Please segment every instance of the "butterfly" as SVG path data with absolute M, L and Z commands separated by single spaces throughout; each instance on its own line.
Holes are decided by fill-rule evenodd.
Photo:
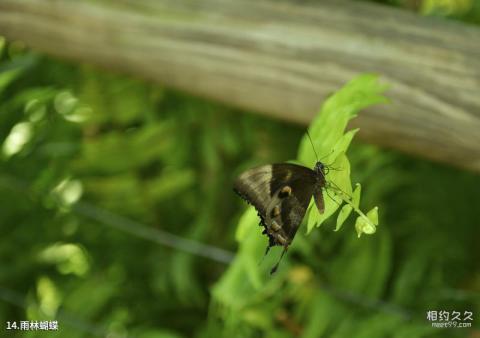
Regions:
M 313 197 L 317 208 L 320 213 L 324 213 L 324 201 L 322 191 L 326 183 L 325 176 L 326 166 L 318 160 L 313 169 L 296 164 L 284 163 L 264 165 L 247 170 L 238 177 L 234 183 L 234 191 L 242 198 L 255 207 L 260 218 L 260 225 L 264 227 L 263 234 L 267 235 L 269 241 L 265 254 L 274 246 L 284 246 L 280 259 L 271 271 L 272 275 L 276 271 L 281 259 L 291 243 L 305 215 L 311 199 Z

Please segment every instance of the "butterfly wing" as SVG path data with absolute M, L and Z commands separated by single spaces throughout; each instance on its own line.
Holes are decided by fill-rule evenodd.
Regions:
M 269 246 L 280 245 L 287 247 L 291 242 L 304 216 L 317 185 L 316 175 L 314 171 L 308 168 L 293 164 L 283 163 L 262 166 L 248 170 L 240 175 L 234 185 L 234 190 L 243 198 L 255 207 L 261 219 L 261 223 L 265 228 L 264 232 L 269 238 Z
M 288 246 L 293 239 L 304 217 L 313 193 L 315 189 L 315 175 L 303 175 L 286 183 L 276 191 L 267 209 L 266 221 L 267 231 L 275 240 L 273 245 L 277 245 Z

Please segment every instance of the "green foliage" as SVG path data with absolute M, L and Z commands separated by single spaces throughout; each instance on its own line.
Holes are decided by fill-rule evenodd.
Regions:
M 325 203 L 325 212 L 321 215 L 311 202 L 307 225 L 309 233 L 316 225 L 318 227 L 340 207 L 343 201 L 347 204 L 338 215 L 336 230 L 339 230 L 341 226 L 353 209 L 359 215 L 356 222 L 356 227 L 358 235 L 362 233 L 371 234 L 375 232 L 375 228 L 378 223 L 377 207 L 373 209 L 366 215 L 359 209 L 360 189 L 356 193 L 355 199 L 352 195 L 352 190 L 350 176 L 350 164 L 345 154 L 357 129 L 344 133 L 348 122 L 355 117 L 358 111 L 373 104 L 388 102 L 381 94 L 387 88 L 383 85 L 379 84 L 376 77 L 372 75 L 364 75 L 353 80 L 329 98 L 324 104 L 320 112 L 309 128 L 309 134 L 312 138 L 313 148 L 306 134 L 301 143 L 298 157 L 300 162 L 309 166 L 316 161 L 316 155 L 314 151 L 317 151 L 320 159 L 332 168 L 326 175 L 327 182 L 326 189 L 327 197 Z
M 135 336 L 189 336 L 202 329 L 209 304 L 209 286 L 223 271 L 225 263 L 214 262 L 131 236 L 145 237 L 135 225 L 127 226 L 129 233 L 119 232 L 123 224 L 116 217 L 128 217 L 151 227 L 193 240 L 234 249 L 233 215 L 241 204 L 224 188 L 231 185 L 237 164 L 252 154 L 258 154 L 256 161 L 283 157 L 285 151 L 294 152 L 295 145 L 289 141 L 301 135 L 297 129 L 253 116 L 242 116 L 240 124 L 238 112 L 171 92 L 121 76 L 104 73 L 85 67 L 74 67 L 19 51 L 8 45 L 0 60 L 1 77 L 5 73 L 0 100 L 0 142 L 2 149 L 0 164 L 0 200 L 2 207 L 0 226 L 3 236 L 0 254 L 9 263 L 0 269 L 0 317 L 11 320 L 59 319 L 62 330 L 57 337 L 123 336 L 126 331 Z M 78 202 L 106 210 L 110 213 L 83 213 Z M 265 124 L 265 130 L 259 130 L 254 127 Z
M 316 160 L 315 149 L 320 158 L 326 158 L 336 170 L 330 170 L 326 176 L 328 183 L 325 201 L 325 213 L 320 215 L 312 202 L 308 219 L 308 230 L 325 221 L 338 209 L 342 201 L 346 202 L 337 219 L 337 231 L 353 209 L 358 213 L 357 224 L 357 233 L 373 233 L 378 222 L 377 207 L 365 215 L 359 210 L 360 194 L 360 184 L 353 194 L 350 181 L 350 164 L 345 154 L 357 129 L 343 134 L 348 122 L 361 109 L 375 103 L 385 102 L 385 98 L 381 94 L 386 87 L 379 84 L 375 76 L 365 75 L 352 81 L 328 99 L 325 103 L 320 113 L 309 128 L 315 151 L 307 135 L 302 138 L 298 159 L 302 163 L 312 167 Z M 264 236 L 260 237 L 257 224 L 258 218 L 254 209 L 250 207 L 241 218 L 238 226 L 236 239 L 239 243 L 240 247 L 236 258 L 220 281 L 216 285 L 213 290 L 214 299 L 221 305 L 222 315 L 227 317 L 232 316 L 231 311 L 239 318 L 245 317 L 246 322 L 257 329 L 270 330 L 273 324 L 271 315 L 256 311 L 256 317 L 263 319 L 258 322 L 250 322 L 247 316 L 259 299 L 268 299 L 269 303 L 277 303 L 272 300 L 272 295 L 280 291 L 281 284 L 288 281 L 288 271 L 279 272 L 280 276 L 270 277 L 265 268 L 271 266 L 271 257 L 267 257 L 267 262 L 262 266 L 256 264 L 266 245 Z M 297 250 L 295 241 L 292 249 Z M 347 287 L 353 288 L 361 283 Z M 356 266 L 365 266 L 361 262 Z M 293 276 L 299 272 L 292 271 Z M 327 194 L 330 190 L 334 195 Z M 356 279 L 357 284 L 362 279 Z
M 353 205 L 348 204 L 348 203 L 344 205 L 341 209 L 337 218 L 335 231 L 341 230 L 340 229 L 345 221 L 351 213 L 354 207 L 358 208 L 359 206 L 360 200 L 361 186 L 358 182 L 355 189 L 353 192 L 351 201 Z M 359 219 L 361 218 L 357 218 L 357 220 Z

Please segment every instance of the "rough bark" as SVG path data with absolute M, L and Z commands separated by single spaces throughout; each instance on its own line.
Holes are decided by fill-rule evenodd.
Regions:
M 351 78 L 363 72 L 379 73 L 391 86 L 389 93 L 392 103 L 368 109 L 354 121 L 353 126 L 361 128 L 360 136 L 367 141 L 480 172 L 480 29 L 448 21 L 421 17 L 399 10 L 372 4 L 338 1 L 299 2 L 230 0 L 122 0 L 115 1 L 15 0 L 0 0 L 0 34 L 10 39 L 20 39 L 36 49 L 57 56 L 120 70 L 188 92 L 282 119 L 305 124 L 314 116 L 325 97 Z

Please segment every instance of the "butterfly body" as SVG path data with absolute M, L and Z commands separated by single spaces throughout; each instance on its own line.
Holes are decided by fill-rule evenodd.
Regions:
M 291 243 L 304 217 L 312 196 L 320 213 L 324 211 L 324 204 L 322 190 L 325 185 L 325 175 L 323 163 L 317 162 L 313 170 L 309 168 L 295 164 L 285 163 L 266 165 L 250 169 L 242 173 L 234 183 L 234 190 L 244 199 L 255 207 L 260 218 L 260 225 L 264 227 L 263 233 L 267 235 L 269 239 L 268 249 L 273 246 L 283 246 L 285 251 Z

